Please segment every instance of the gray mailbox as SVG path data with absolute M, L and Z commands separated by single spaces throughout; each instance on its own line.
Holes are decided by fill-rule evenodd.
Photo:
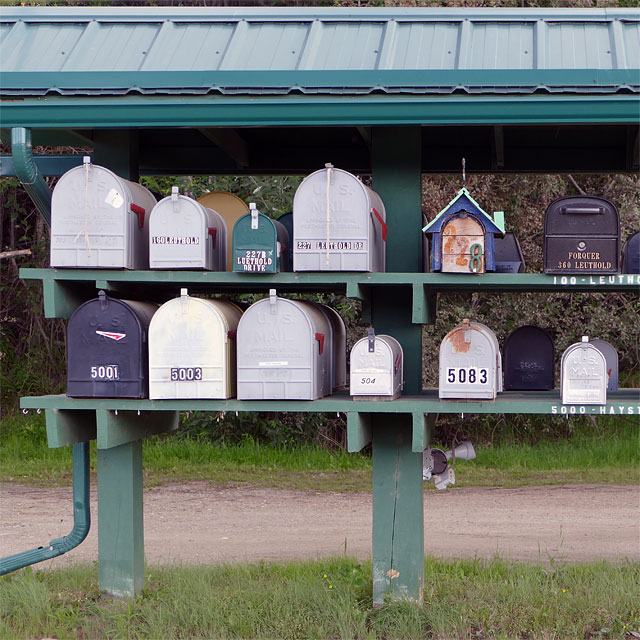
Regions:
M 439 398 L 446 399 L 494 400 L 499 389 L 498 378 L 500 355 L 496 336 L 488 327 L 465 319 L 462 324 L 456 327 L 446 335 L 441 344 L 439 356 Z
M 606 404 L 606 397 L 608 381 L 605 357 L 599 349 L 590 342 L 588 336 L 583 336 L 581 343 L 576 343 L 567 348 L 563 354 L 561 362 L 561 392 L 563 404 Z
M 352 348 L 350 358 L 350 394 L 354 396 L 354 400 L 374 399 L 392 400 L 400 396 L 403 385 L 403 352 L 400 343 L 393 337 L 386 335 L 375 335 L 374 330 L 370 327 L 367 337 L 360 339 Z
M 331 307 L 327 305 L 316 303 L 306 303 L 312 304 L 325 315 L 331 326 L 332 330 L 332 342 L 334 346 L 331 362 L 331 377 L 333 390 L 345 388 L 347 384 L 347 379 L 346 355 L 347 351 L 346 342 L 346 328 L 344 322 L 338 312 Z
M 214 399 L 225 399 L 235 396 L 236 356 L 236 330 L 242 311 L 234 304 L 226 301 L 206 299 L 188 296 L 187 289 L 182 289 L 180 297 L 170 300 L 161 306 L 153 318 L 149 328 L 149 397 L 153 399 L 185 398 Z
M 601 352 L 605 358 L 608 383 L 607 386 L 607 391 L 617 391 L 619 387 L 619 373 L 618 354 L 616 349 L 609 343 L 600 339 L 596 338 L 591 340 L 591 344 Z
M 171 195 L 158 202 L 151 213 L 149 224 L 149 265 L 151 269 L 202 269 L 216 271 L 226 271 L 227 259 L 226 224 L 220 215 L 215 211 L 186 196 L 179 194 L 178 187 L 173 186 Z
M 334 346 L 332 342 L 333 328 L 326 315 L 313 304 L 277 297 L 275 290 L 271 288 L 269 297 L 255 303 L 245 311 L 238 325 L 237 342 L 237 395 L 239 399 L 301 399 L 310 400 L 329 395 L 332 389 L 332 362 L 334 355 Z
M 294 239 L 293 243 L 294 271 L 350 271 L 383 272 L 385 268 L 385 249 L 387 230 L 384 205 L 378 195 L 350 173 L 327 164 L 324 169 L 315 172 L 306 177 L 296 191 L 293 206 L 293 219 Z
M 50 266 L 55 267 L 78 267 L 144 269 L 148 268 L 148 217 L 157 202 L 150 191 L 141 185 L 119 177 L 107 168 L 91 164 L 89 157 L 85 157 L 82 165 L 69 170 L 60 178 L 53 191 L 51 205 L 51 215 Z

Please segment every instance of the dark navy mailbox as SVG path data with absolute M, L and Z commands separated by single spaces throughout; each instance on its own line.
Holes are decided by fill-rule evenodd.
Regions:
M 289 271 L 293 269 L 293 239 L 294 235 L 293 226 L 293 212 L 288 212 L 283 214 L 278 218 L 278 222 L 284 226 L 287 231 L 289 239 L 288 256 Z
M 495 271 L 498 273 L 519 273 L 525 270 L 525 264 L 521 249 L 518 240 L 513 232 L 506 232 L 503 238 L 496 235 L 494 239 L 495 265 Z
M 79 306 L 69 320 L 67 334 L 67 396 L 72 397 L 143 398 L 148 396 L 148 358 L 147 335 L 150 321 L 157 308 L 155 304 L 109 298 L 102 290 L 98 297 Z
M 628 238 L 622 252 L 622 272 L 629 274 L 640 274 L 640 232 L 636 232 Z
M 545 214 L 544 233 L 544 272 L 558 274 L 614 274 L 619 272 L 619 216 L 615 205 L 604 198 L 592 196 L 561 197 L 550 204 Z
M 546 331 L 538 327 L 527 325 L 514 330 L 508 337 L 505 343 L 504 384 L 505 390 L 545 390 L 554 388 L 554 365 L 555 351 L 552 338 Z

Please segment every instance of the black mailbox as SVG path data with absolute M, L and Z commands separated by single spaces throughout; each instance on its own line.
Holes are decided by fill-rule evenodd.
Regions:
M 506 232 L 502 238 L 497 235 L 494 239 L 495 271 L 498 273 L 519 273 L 525 270 L 525 264 L 521 249 L 518 240 L 513 232 Z
M 147 337 L 149 322 L 157 308 L 155 304 L 122 300 L 111 298 L 101 291 L 98 297 L 79 306 L 69 320 L 67 332 L 67 396 L 72 397 L 141 398 L 148 396 L 148 356 Z
M 554 346 L 552 338 L 545 330 L 535 326 L 527 325 L 514 330 L 506 339 L 504 353 L 505 358 L 504 367 L 504 390 L 545 390 L 554 388 Z
M 631 235 L 626 242 L 622 252 L 622 272 L 629 274 L 640 274 L 640 231 Z
M 545 214 L 544 235 L 544 273 L 563 274 L 614 274 L 619 272 L 619 219 L 618 212 L 614 204 L 603 198 L 592 196 L 561 197 L 550 204 Z
M 279 222 L 284 226 L 288 233 L 289 240 L 288 249 L 288 271 L 292 270 L 293 266 L 293 212 L 288 212 L 283 214 L 278 218 L 278 222 Z

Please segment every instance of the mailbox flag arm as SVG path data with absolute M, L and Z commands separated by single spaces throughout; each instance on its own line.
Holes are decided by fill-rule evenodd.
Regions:
M 86 538 L 90 528 L 90 507 L 89 442 L 84 442 L 73 445 L 73 489 L 74 523 L 73 529 L 67 536 L 51 540 L 48 545 L 36 548 L 0 559 L 0 576 L 4 575 L 33 564 L 59 556 L 76 547 Z
M 382 234 L 382 238 L 384 242 L 386 242 L 388 230 L 388 226 L 385 221 L 381 216 L 378 211 L 374 208 L 370 209 L 374 215 L 380 223 L 381 224 Z
M 137 214 L 138 216 L 139 227 L 142 228 L 144 227 L 144 221 L 146 212 L 144 208 L 138 205 L 131 203 L 130 208 L 132 212 Z

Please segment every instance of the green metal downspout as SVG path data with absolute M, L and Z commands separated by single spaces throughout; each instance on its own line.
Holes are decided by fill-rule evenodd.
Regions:
M 12 138 L 11 142 L 15 173 L 36 207 L 49 226 L 51 222 L 51 191 L 44 178 L 39 172 L 32 155 L 31 130 L 23 127 L 14 127 L 12 131 Z
M 40 547 L 0 559 L 0 576 L 7 574 L 27 566 L 62 555 L 76 547 L 86 538 L 90 528 L 90 507 L 89 442 L 84 442 L 73 445 L 73 487 L 74 525 L 72 531 L 66 536 L 52 540 L 47 546 Z

